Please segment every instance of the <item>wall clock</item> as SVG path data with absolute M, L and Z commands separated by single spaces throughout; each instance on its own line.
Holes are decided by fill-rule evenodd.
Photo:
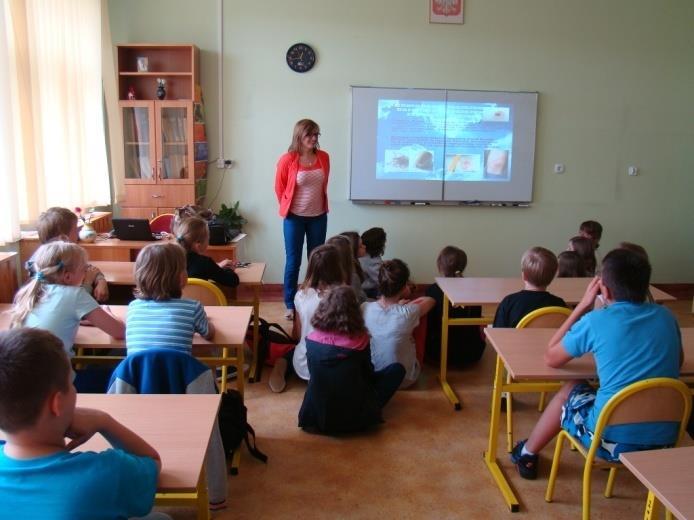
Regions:
M 315 65 L 316 57 L 314 50 L 310 45 L 303 43 L 297 43 L 290 46 L 286 54 L 286 60 L 289 67 L 294 71 L 300 73 L 308 72 Z

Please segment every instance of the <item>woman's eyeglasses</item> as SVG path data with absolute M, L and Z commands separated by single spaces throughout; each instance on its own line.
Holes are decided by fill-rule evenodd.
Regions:
M 315 137 L 317 138 L 321 136 L 321 133 L 317 132 L 312 132 L 314 133 L 308 133 L 303 137 Z

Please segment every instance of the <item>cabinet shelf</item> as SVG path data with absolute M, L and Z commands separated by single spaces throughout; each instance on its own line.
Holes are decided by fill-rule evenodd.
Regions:
M 126 144 L 124 145 L 135 146 L 149 146 L 150 143 L 149 142 L 141 141 L 129 141 L 124 143 Z
M 163 72 L 165 71 L 158 72 L 154 72 L 150 71 L 146 72 L 129 72 L 125 71 L 119 73 L 120 76 L 147 77 L 157 77 L 178 76 L 176 77 L 192 76 L 193 72 Z

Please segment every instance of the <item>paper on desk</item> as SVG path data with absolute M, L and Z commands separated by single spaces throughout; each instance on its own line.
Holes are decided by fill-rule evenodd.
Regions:
M 247 234 L 245 233 L 241 233 L 239 234 L 230 241 L 232 242 L 238 242 L 247 236 Z

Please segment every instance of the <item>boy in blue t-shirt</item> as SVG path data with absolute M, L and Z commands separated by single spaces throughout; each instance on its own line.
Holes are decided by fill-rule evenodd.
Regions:
M 70 362 L 59 339 L 48 331 L 28 328 L 18 328 L 0 334 L 0 429 L 4 432 L 5 442 L 0 441 L 0 519 L 32 518 L 47 518 L 63 520 L 128 518 L 148 514 L 152 508 L 161 462 L 158 453 L 140 437 L 102 411 L 76 407 L 76 392 L 71 380 Z M 71 452 L 97 433 L 101 433 L 115 448 L 100 452 Z M 72 439 L 66 444 L 65 437 Z
M 546 364 L 555 368 L 561 367 L 575 357 L 590 353 L 594 355 L 600 386 L 597 392 L 584 381 L 571 381 L 566 383 L 549 404 L 527 440 L 519 442 L 512 451 L 511 458 L 523 478 L 533 479 L 537 476 L 538 452 L 551 441 L 562 428 L 581 440 L 586 447 L 590 446 L 597 419 L 603 407 L 612 396 L 630 384 L 649 378 L 660 377 L 678 378 L 683 358 L 680 330 L 675 317 L 664 307 L 646 302 L 651 270 L 647 258 L 628 250 L 616 249 L 607 254 L 603 261 L 602 274 L 591 281 L 581 301 L 550 341 L 545 357 Z M 610 426 L 605 430 L 597 456 L 609 461 L 619 460 L 619 453 L 664 447 L 673 444 L 677 437 L 678 424 L 670 421 Z M 590 312 L 599 293 L 606 303 L 606 307 Z

